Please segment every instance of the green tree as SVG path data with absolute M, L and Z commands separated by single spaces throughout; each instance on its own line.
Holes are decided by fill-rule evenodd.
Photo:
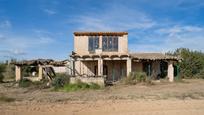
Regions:
M 180 69 L 180 74 L 182 78 L 204 78 L 204 53 L 200 51 L 196 51 L 190 50 L 186 48 L 180 48 L 178 49 L 173 52 L 169 52 L 166 54 L 168 54 L 180 57 L 183 60 L 179 63 Z

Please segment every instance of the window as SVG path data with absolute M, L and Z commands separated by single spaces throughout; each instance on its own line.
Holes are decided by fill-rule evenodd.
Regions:
M 89 42 L 88 49 L 90 52 L 94 52 L 96 48 L 97 50 L 99 47 L 99 37 L 97 36 L 89 36 Z
M 102 39 L 102 47 L 103 51 L 118 51 L 118 37 L 116 36 L 103 36 Z

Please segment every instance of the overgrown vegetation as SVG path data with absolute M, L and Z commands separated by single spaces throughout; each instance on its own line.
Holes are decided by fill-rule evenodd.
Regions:
M 150 79 L 149 80 L 146 74 L 147 73 L 141 72 L 131 72 L 128 77 L 125 77 L 122 81 L 126 84 L 130 85 L 134 85 L 138 83 L 145 82 L 150 83 L 151 82 Z
M 28 87 L 33 88 L 43 89 L 44 88 L 48 88 L 47 83 L 46 85 L 47 81 L 46 80 L 40 81 L 32 81 L 28 79 L 23 79 L 19 81 L 19 87 L 28 88 Z
M 15 77 L 15 66 L 10 64 L 0 63 L 0 82 L 3 82 L 3 80 L 8 79 L 14 79 Z
M 11 102 L 16 101 L 14 100 L 16 99 L 5 96 L 1 95 L 3 96 L 0 96 L 0 102 Z
M 4 74 L 6 67 L 6 65 L 5 64 L 1 64 L 0 62 L 0 83 L 3 82 L 4 76 L 3 72 Z
M 31 86 L 33 84 L 32 81 L 31 81 L 27 79 L 21 79 L 19 82 L 19 87 L 25 87 L 23 88 Z
M 203 52 L 190 50 L 186 48 L 178 48 L 180 49 L 175 50 L 177 51 L 171 52 L 166 53 L 168 54 L 180 57 L 182 58 L 182 61 L 178 64 L 180 68 L 180 77 L 183 78 L 200 78 L 204 79 L 204 54 Z
M 68 92 L 73 91 L 83 90 L 92 89 L 100 89 L 101 88 L 98 84 L 94 83 L 89 83 L 91 84 L 80 82 L 76 82 L 78 83 L 70 84 L 65 84 L 60 90 Z
M 70 76 L 63 73 L 59 74 L 61 73 L 57 73 L 51 84 L 55 89 L 62 88 L 65 84 L 69 83 L 70 79 Z
M 15 65 L 11 64 L 5 66 L 4 79 L 14 79 L 15 77 Z
M 35 76 L 39 75 L 37 74 L 38 72 L 38 67 L 26 66 L 22 66 L 22 76 L 27 77 L 33 76 L 32 73 L 32 72 L 36 72 Z
M 63 91 L 67 92 L 74 91 L 82 90 L 93 89 L 99 89 L 102 87 L 98 85 L 99 84 L 93 83 L 89 83 L 91 84 L 85 83 L 84 83 L 79 80 L 75 83 L 70 83 L 70 76 L 68 76 L 65 74 L 57 74 L 53 81 L 52 82 L 52 86 L 53 86 L 55 91 Z

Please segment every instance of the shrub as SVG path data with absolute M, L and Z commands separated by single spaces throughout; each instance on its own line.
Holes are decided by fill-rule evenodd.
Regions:
M 178 64 L 180 68 L 180 76 L 183 78 L 204 78 L 204 54 L 203 52 L 190 50 L 186 48 L 180 48 L 175 51 L 173 52 L 168 52 L 167 54 L 175 56 L 178 56 L 182 58 L 182 61 Z
M 200 78 L 204 79 L 204 69 L 202 69 L 199 73 L 195 75 L 195 78 Z
M 94 89 L 99 89 L 102 87 L 95 83 L 89 83 L 91 84 L 80 82 L 82 81 L 78 81 L 78 82 L 72 84 L 68 84 L 68 83 L 63 86 L 64 87 L 57 89 L 60 90 L 68 92 L 73 91 L 83 90 Z
M 28 87 L 31 88 L 41 89 L 48 88 L 47 83 L 47 81 L 32 81 L 28 79 L 23 79 L 19 81 L 19 87 L 28 88 Z
M 70 79 L 70 76 L 69 76 L 65 74 L 56 74 L 56 77 L 53 79 L 52 83 L 51 83 L 54 88 L 60 88 L 64 86 L 65 84 L 69 83 Z
M 3 82 L 4 77 L 3 73 L 5 72 L 6 66 L 5 64 L 0 64 L 0 82 Z
M 125 84 L 135 85 L 137 83 L 142 82 L 146 82 L 147 81 L 147 77 L 146 73 L 142 72 L 131 72 L 127 78 L 125 78 L 124 82 L 125 80 Z
M 90 85 L 90 89 L 100 89 L 101 87 L 101 86 L 95 83 L 91 83 Z
M 33 84 L 32 81 L 31 81 L 27 79 L 21 79 L 19 82 L 19 87 L 25 87 L 23 88 L 31 86 Z
M 5 76 L 4 79 L 14 79 L 15 77 L 15 65 L 13 65 L 9 64 L 11 65 L 6 65 L 4 75 Z
M 64 91 L 68 91 L 66 92 L 73 91 L 82 90 L 90 88 L 89 87 L 89 85 L 84 83 L 77 83 L 73 84 L 67 84 L 61 89 Z

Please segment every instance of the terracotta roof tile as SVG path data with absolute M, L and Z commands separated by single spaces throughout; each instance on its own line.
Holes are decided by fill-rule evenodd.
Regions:
M 164 60 L 162 59 L 171 60 L 179 60 L 179 58 L 174 56 L 167 55 L 162 53 L 132 53 L 129 55 L 133 58 L 134 58 L 142 60 Z
M 74 32 L 74 35 L 77 36 L 97 36 L 104 35 L 111 36 L 115 36 L 116 35 L 117 36 L 128 35 L 128 32 Z

